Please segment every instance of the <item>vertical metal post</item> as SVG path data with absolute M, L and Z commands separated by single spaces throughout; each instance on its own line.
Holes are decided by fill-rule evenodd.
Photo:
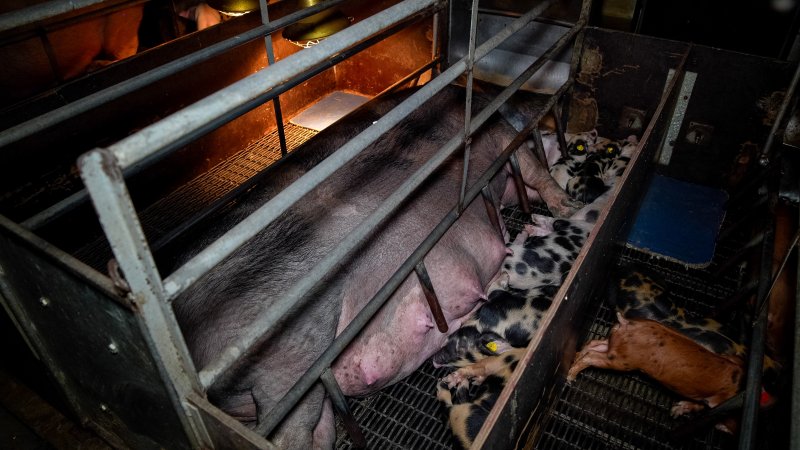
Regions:
M 754 311 L 752 336 L 750 343 L 747 363 L 745 396 L 742 411 L 742 426 L 739 438 L 739 450 L 747 450 L 755 448 L 757 434 L 760 399 L 762 389 L 761 385 L 768 308 L 760 308 L 761 302 L 768 302 L 768 296 L 770 285 L 772 269 L 772 258 L 774 242 L 774 212 L 770 211 L 765 220 L 765 228 L 759 270 L 759 278 L 757 300 Z M 770 202 L 774 204 L 776 193 L 766 194 L 771 196 Z
M 130 300 L 135 303 L 139 312 L 137 316 L 160 372 L 164 378 L 175 410 L 184 427 L 185 432 L 196 448 L 214 448 L 199 414 L 185 399 L 190 392 L 203 392 L 192 361 L 171 308 L 167 302 L 161 279 L 124 182 L 121 170 L 112 153 L 104 149 L 99 149 L 80 156 L 78 163 L 80 171 L 110 245 L 131 289 Z
M 494 196 L 488 185 L 481 188 L 481 192 L 490 221 L 499 234 L 501 239 L 505 240 L 503 229 L 500 223 L 499 213 L 495 205 L 497 204 L 495 201 Z
M 532 136 L 534 144 L 534 153 L 537 158 L 542 165 L 547 166 L 548 164 L 546 155 L 544 150 L 543 139 L 540 131 L 538 127 L 535 127 L 532 132 Z
M 278 95 L 272 99 L 276 121 L 279 140 L 281 151 L 281 155 L 284 156 L 288 153 L 284 128 L 280 103 Z M 275 60 L 271 34 L 267 33 L 264 38 L 268 63 L 270 66 L 274 64 Z M 267 1 L 265 0 L 259 0 L 262 22 L 264 25 L 269 26 L 269 19 Z
M 525 214 L 531 214 L 531 209 L 527 194 L 525 185 L 521 173 L 520 167 L 516 153 L 512 153 L 509 158 L 509 163 L 512 169 L 512 173 L 517 192 L 519 203 L 522 210 Z
M 367 444 L 366 439 L 359 425 L 353 416 L 345 397 L 335 378 L 332 374 L 329 367 L 319 377 L 330 396 L 334 409 L 342 420 L 345 429 L 350 437 L 353 444 L 356 448 L 365 448 Z
M 557 137 L 561 153 L 562 156 L 566 157 L 568 151 L 567 147 L 567 143 L 565 135 L 565 128 L 561 122 L 562 119 L 561 110 L 559 103 L 563 97 L 563 96 L 554 103 L 551 109 L 551 113 L 553 114 Z M 541 144 L 541 136 L 539 136 L 539 141 Z M 539 133 L 538 127 L 535 132 Z M 542 161 L 546 163 L 546 158 Z M 544 153 L 542 147 L 542 155 Z
M 462 181 L 459 198 L 459 212 L 465 208 L 464 201 L 468 176 L 470 149 L 471 151 L 471 137 L 469 133 L 470 128 L 473 88 L 473 71 L 475 55 L 476 36 L 478 8 L 479 0 L 473 0 L 472 4 L 468 53 L 466 60 L 466 72 L 467 76 L 466 95 L 464 135 L 464 159 Z
M 800 302 L 797 301 L 800 296 L 800 264 L 798 264 L 798 270 L 796 283 L 795 304 L 794 340 L 793 353 L 793 367 L 792 374 L 791 391 L 790 440 L 789 449 L 800 449 L 800 357 L 797 356 L 800 354 Z M 796 258 L 800 259 L 800 251 L 798 251 Z
M 445 333 L 448 331 L 448 326 L 437 297 L 431 280 L 424 263 L 424 259 L 421 259 L 414 269 L 430 308 L 435 322 L 440 332 Z

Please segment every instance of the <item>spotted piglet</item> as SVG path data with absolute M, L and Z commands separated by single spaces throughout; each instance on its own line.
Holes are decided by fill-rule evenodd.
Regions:
M 552 302 L 553 297 L 560 287 L 556 284 L 549 284 L 535 287 L 529 290 L 503 289 L 493 289 L 488 294 L 488 302 L 482 306 L 449 337 L 446 346 L 435 354 L 432 359 L 434 366 L 464 367 L 490 356 L 497 356 L 498 342 L 504 342 L 513 347 L 526 347 L 539 327 L 539 323 Z
M 442 379 L 437 386 L 437 398 L 448 408 L 449 422 L 454 438 L 454 448 L 470 448 L 474 440 L 524 353 L 526 348 L 513 348 L 501 339 L 497 339 L 490 347 L 494 348 L 497 355 L 484 358 L 477 363 L 464 367 Z
M 568 181 L 573 177 L 579 175 L 582 166 L 590 152 L 593 151 L 598 141 L 597 130 L 591 130 L 593 131 L 566 135 L 567 145 L 567 150 L 566 155 L 557 159 L 555 163 L 548 159 L 549 171 L 554 180 L 565 190 Z M 555 136 L 551 139 L 555 142 Z M 547 142 L 544 136 L 544 142 Z
M 654 320 L 672 328 L 714 353 L 744 357 L 746 350 L 744 346 L 729 337 L 734 334 L 715 319 L 692 316 L 683 308 L 677 307 L 671 299 L 666 281 L 655 271 L 641 265 L 631 265 L 620 269 L 609 290 L 609 303 L 627 318 L 638 318 Z
M 613 327 L 607 340 L 591 340 L 576 356 L 567 376 L 567 382 L 573 382 L 581 371 L 590 367 L 623 371 L 641 371 L 676 393 L 690 400 L 677 402 L 671 409 L 672 416 L 676 417 L 708 407 L 712 408 L 732 397 L 739 391 L 743 375 L 743 361 L 740 357 L 714 353 L 673 329 L 651 320 L 637 319 L 626 319 L 621 313 L 617 313 L 618 324 Z
M 589 204 L 615 184 L 617 178 L 622 176 L 638 145 L 638 139 L 634 134 L 625 139 L 618 141 L 599 140 L 594 149 L 590 151 L 583 164 L 576 170 L 571 171 L 574 175 L 566 181 L 564 187 L 567 193 L 574 199 Z

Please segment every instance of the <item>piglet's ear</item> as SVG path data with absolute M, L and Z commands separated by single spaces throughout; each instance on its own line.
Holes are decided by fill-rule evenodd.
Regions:
M 495 355 L 499 355 L 511 349 L 512 347 L 509 343 L 497 334 L 492 332 L 481 335 L 480 340 L 480 345 L 486 350 L 490 353 Z

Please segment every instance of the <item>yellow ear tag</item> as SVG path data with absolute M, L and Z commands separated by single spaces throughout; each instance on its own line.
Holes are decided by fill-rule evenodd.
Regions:
M 582 145 L 580 144 L 576 146 L 576 149 L 580 151 L 584 151 L 585 147 Z
M 498 347 L 496 342 L 494 341 L 490 341 L 485 345 L 487 349 L 491 351 L 492 352 L 496 352 Z

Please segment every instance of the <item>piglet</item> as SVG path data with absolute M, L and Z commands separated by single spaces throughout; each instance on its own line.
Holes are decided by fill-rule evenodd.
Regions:
M 678 394 L 691 400 L 678 402 L 671 408 L 671 416 L 676 417 L 707 407 L 713 408 L 732 397 L 739 391 L 743 368 L 743 359 L 732 355 L 720 355 L 710 351 L 674 330 L 651 320 L 627 319 L 618 312 L 617 317 L 619 323 L 613 327 L 607 340 L 592 340 L 577 354 L 567 377 L 567 382 L 572 382 L 580 372 L 589 367 L 593 367 L 624 371 L 639 370 Z

